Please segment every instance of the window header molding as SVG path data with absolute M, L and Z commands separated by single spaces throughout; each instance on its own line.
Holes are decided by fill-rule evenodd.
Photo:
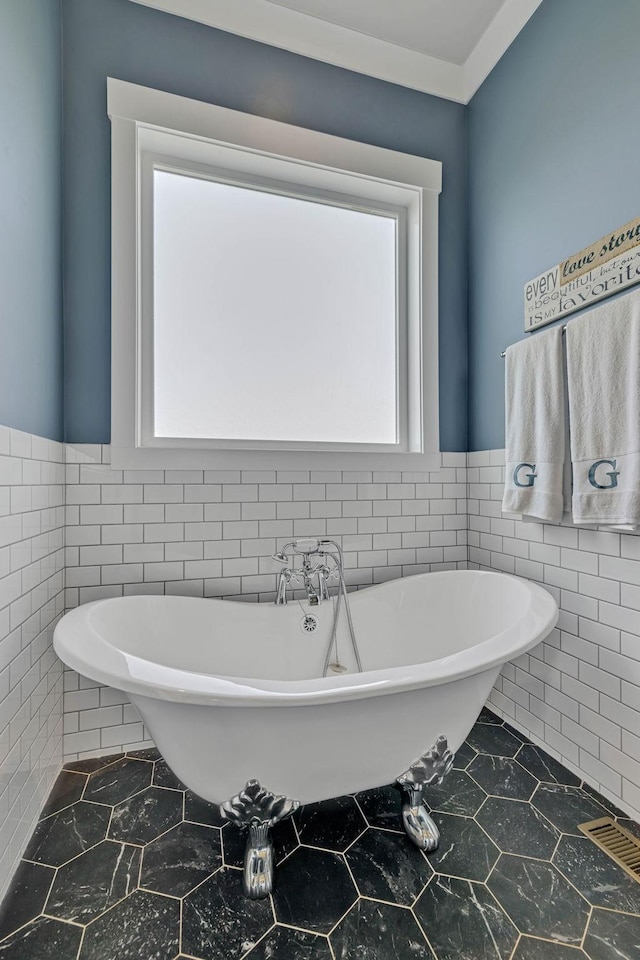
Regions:
M 438 196 L 442 188 L 442 163 L 365 144 L 110 78 L 107 82 L 107 111 L 112 123 L 112 462 L 120 468 L 402 470 L 425 471 L 439 467 L 438 388 Z M 253 165 L 252 153 L 266 165 L 278 163 L 295 167 L 321 188 L 323 176 L 352 181 L 358 194 L 386 192 L 388 202 L 395 202 L 394 192 L 410 204 L 408 270 L 414 281 L 407 294 L 409 317 L 409 355 L 410 451 L 378 452 L 372 449 L 351 451 L 215 449 L 180 443 L 171 448 L 145 447 L 140 440 L 141 411 L 144 401 L 140 372 L 145 362 L 141 325 L 143 288 L 141 262 L 145 257 L 142 211 L 142 157 L 164 137 L 184 159 L 197 162 L 200 151 L 236 152 L 239 164 Z

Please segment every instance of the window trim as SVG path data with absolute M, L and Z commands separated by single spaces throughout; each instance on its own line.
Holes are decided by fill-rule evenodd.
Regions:
M 441 163 L 344 139 L 108 78 L 107 102 L 112 131 L 112 462 L 120 468 L 263 469 L 395 469 L 428 470 L 439 465 L 438 426 L 438 368 L 437 303 L 438 195 L 441 189 Z M 142 348 L 142 292 L 148 267 L 141 242 L 143 201 L 141 154 L 162 154 L 163 138 L 174 143 L 181 136 L 186 166 L 213 148 L 223 157 L 245 158 L 250 168 L 254 157 L 269 170 L 289 167 L 301 182 L 322 185 L 330 182 L 332 192 L 342 179 L 350 194 L 362 190 L 363 206 L 377 188 L 391 201 L 395 195 L 406 203 L 409 191 L 413 191 L 407 229 L 406 270 L 421 282 L 407 282 L 407 313 L 415 319 L 406 324 L 407 404 L 406 435 L 408 451 L 400 451 L 397 445 L 319 445 L 275 450 L 269 442 L 250 449 L 240 441 L 221 447 L 219 443 L 182 439 L 172 445 L 141 446 L 142 378 L 138 371 L 145 360 Z

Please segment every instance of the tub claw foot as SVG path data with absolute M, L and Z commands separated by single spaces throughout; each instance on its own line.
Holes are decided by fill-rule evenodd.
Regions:
M 434 746 L 422 757 L 411 765 L 409 769 L 397 779 L 396 783 L 403 793 L 405 798 L 402 810 L 402 818 L 404 829 L 411 841 L 423 851 L 430 852 L 438 848 L 440 837 L 438 828 L 428 813 L 424 801 L 426 788 L 430 785 L 440 783 L 451 769 L 455 757 L 448 748 L 446 737 L 440 736 Z
M 257 780 L 250 780 L 241 793 L 220 805 L 220 814 L 240 827 L 248 827 L 248 835 L 244 861 L 243 882 L 243 893 L 250 899 L 263 899 L 272 892 L 274 881 L 274 853 L 269 829 L 280 821 L 289 817 L 300 806 L 298 801 L 275 795 L 263 788 Z

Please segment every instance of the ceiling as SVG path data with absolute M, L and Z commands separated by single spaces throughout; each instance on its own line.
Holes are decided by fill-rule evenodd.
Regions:
M 273 4 L 291 9 L 418 52 L 459 65 L 464 63 L 499 10 L 504 4 L 504 0 L 372 0 L 278 0 L 268 0 Z
M 543 0 L 131 0 L 151 7 L 316 59 L 466 104 Z

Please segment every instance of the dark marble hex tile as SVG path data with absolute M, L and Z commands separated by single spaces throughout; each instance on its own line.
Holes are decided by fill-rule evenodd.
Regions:
M 183 791 L 187 788 L 175 775 L 163 758 L 162 758 L 155 763 L 155 767 L 153 775 L 153 784 L 157 786 Z
M 47 866 L 21 861 L 18 866 L 0 906 L 0 941 L 4 938 L 41 914 L 54 878 L 55 873 L 53 869 Z
M 401 795 L 399 790 L 392 785 L 388 785 L 361 792 L 357 796 L 357 801 L 369 825 L 395 830 L 402 832 L 401 809 Z
M 369 828 L 350 848 L 345 855 L 359 891 L 362 896 L 403 905 L 410 906 L 433 874 L 432 868 L 420 851 L 404 837 L 374 828 Z
M 68 762 L 64 764 L 64 769 L 87 774 L 90 774 L 104 768 L 118 760 L 122 759 L 123 754 L 121 753 L 100 757 L 87 758 L 81 760 Z
M 136 847 L 106 840 L 59 868 L 45 907 L 45 912 L 57 918 L 86 923 L 132 892 L 137 885 L 141 850 Z
M 182 934 L 182 951 L 190 956 L 211 960 L 236 960 L 247 953 L 262 937 L 273 924 L 273 915 L 269 899 L 251 901 L 245 898 L 242 891 L 242 876 L 240 871 L 223 868 L 186 897 L 183 903 Z
M 513 960 L 586 960 L 586 956 L 581 949 L 564 945 L 559 943 L 527 937 L 522 937 L 513 956 Z
M 518 762 L 533 776 L 542 782 L 564 784 L 570 786 L 579 786 L 581 781 L 578 777 L 573 774 L 552 757 L 539 747 L 533 744 L 525 744 L 517 755 Z
M 552 861 L 565 876 L 592 905 L 636 914 L 640 914 L 640 883 L 632 878 L 605 853 L 586 837 L 573 837 L 563 836 Z
M 329 943 L 325 937 L 320 935 L 284 927 L 278 925 L 272 928 L 260 942 L 246 955 L 248 960 L 295 960 L 332 960 Z
M 63 769 L 58 776 L 39 818 L 44 818 L 74 803 L 80 799 L 87 783 L 87 776 L 82 774 Z
M 179 948 L 180 905 L 179 900 L 137 890 L 88 925 L 86 929 L 79 960 L 105 960 L 112 957 L 121 960 L 138 960 L 143 957 L 155 960 L 174 960 Z
M 185 806 L 184 819 L 210 826 L 223 827 L 228 821 L 220 814 L 220 808 L 218 804 L 210 803 L 189 790 L 185 790 Z
M 434 960 L 434 956 L 424 937 L 412 912 L 401 907 L 359 899 L 330 936 L 336 960 L 380 960 L 385 957 L 397 960 Z
M 517 800 L 529 801 L 539 782 L 521 766 L 518 761 L 510 758 L 492 756 L 480 753 L 469 765 L 467 771 L 480 786 L 490 795 Z
M 124 757 L 104 768 L 90 775 L 85 792 L 84 799 L 110 805 L 118 804 L 144 789 L 150 785 L 154 765 L 148 762 Z
M 596 819 L 607 815 L 607 811 L 579 788 L 557 784 L 541 783 L 531 800 L 532 804 L 563 833 L 581 836 L 580 832 L 577 827 L 578 824 Z
M 477 756 L 476 752 L 468 743 L 464 742 L 455 753 L 453 769 L 463 770 L 467 768 L 470 762 Z
M 589 906 L 551 863 L 509 855 L 503 855 L 486 884 L 522 933 L 570 944 L 579 945 L 585 930 L 589 911 Z
M 475 818 L 503 852 L 547 860 L 551 858 L 557 844 L 560 834 L 537 810 L 528 803 L 521 801 L 489 797 Z
M 521 747 L 521 741 L 515 737 L 503 727 L 490 724 L 476 724 L 467 738 L 467 743 L 479 753 L 488 754 L 495 756 L 514 757 Z
M 83 801 L 80 801 L 39 822 L 31 838 L 24 855 L 26 859 L 48 864 L 54 867 L 60 866 L 105 839 L 111 814 L 109 807 Z
M 430 808 L 444 813 L 450 813 L 473 817 L 487 797 L 485 791 L 473 781 L 467 772 L 452 769 L 440 784 L 429 786 L 424 795 Z
M 243 867 L 247 838 L 247 831 L 230 822 L 222 831 L 222 837 L 223 859 L 226 866 Z M 271 830 L 271 835 L 273 843 L 276 864 L 280 863 L 288 855 L 299 846 L 299 842 L 292 819 L 287 819 L 276 824 Z
M 343 796 L 334 799 L 306 805 L 301 808 L 293 815 L 301 844 L 343 852 L 366 828 L 366 823 L 353 797 Z
M 626 818 L 628 814 L 604 797 L 597 791 L 587 784 L 583 782 L 581 786 L 582 791 L 588 795 L 602 806 L 607 812 L 607 813 L 616 818 Z
M 519 934 L 511 920 L 484 885 L 461 879 L 435 876 L 416 904 L 414 910 L 439 960 L 509 960 Z
M 492 724 L 500 726 L 503 725 L 503 720 L 487 707 L 485 705 L 482 709 L 475 723 Z
M 217 870 L 222 863 L 220 833 L 220 829 L 184 821 L 147 845 L 144 850 L 140 882 L 140 886 L 156 892 L 182 897 Z
M 182 820 L 183 806 L 183 796 L 181 792 L 154 787 L 150 787 L 114 807 L 109 832 L 110 839 L 136 844 L 147 844 Z
M 343 858 L 336 854 L 300 846 L 278 869 L 273 899 L 277 920 L 282 923 L 321 933 L 328 933 L 354 902 L 358 896 Z
M 76 960 L 82 934 L 82 928 L 71 924 L 48 918 L 40 917 L 17 931 L 0 943 L 0 960 Z
M 531 742 L 523 733 L 505 721 L 503 724 L 504 729 L 508 732 L 523 744 L 530 744 Z
M 441 833 L 440 843 L 437 850 L 427 855 L 430 864 L 437 873 L 484 882 L 500 855 L 500 851 L 478 824 L 473 819 L 451 815 L 435 813 L 433 817 Z
M 640 917 L 597 909 L 593 909 L 583 946 L 589 960 L 636 960 L 640 955 Z
M 149 748 L 144 748 L 139 750 L 127 751 L 126 756 L 136 759 L 140 759 L 153 762 L 162 759 L 160 752 L 154 747 Z

